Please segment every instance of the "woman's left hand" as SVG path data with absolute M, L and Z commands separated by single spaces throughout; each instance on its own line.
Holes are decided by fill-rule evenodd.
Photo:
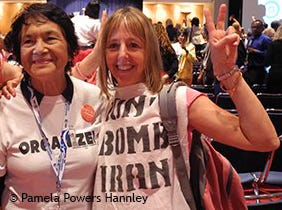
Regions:
M 238 35 L 235 32 L 234 27 L 229 27 L 225 32 L 225 23 L 226 9 L 226 5 L 220 5 L 216 27 L 213 21 L 210 11 L 205 8 L 204 12 L 206 20 L 206 26 L 209 33 L 209 40 L 211 52 L 211 59 L 213 64 L 214 74 L 216 76 L 221 75 L 231 70 L 235 64 L 237 57 L 237 47 L 239 43 L 240 39 Z

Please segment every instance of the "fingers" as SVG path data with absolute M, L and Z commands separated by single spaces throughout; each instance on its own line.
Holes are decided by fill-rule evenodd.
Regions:
M 219 40 L 218 41 L 218 42 L 214 44 L 216 48 L 217 47 L 220 48 L 228 45 L 229 46 L 235 47 L 237 48 L 239 41 L 239 36 L 237 34 L 233 33 L 228 35 L 227 35 L 221 39 Z
M 220 6 L 217 19 L 217 23 L 216 28 L 220 30 L 225 30 L 225 22 L 226 10 L 226 6 L 227 5 L 224 4 L 220 5 Z
M 1 89 L 0 94 L 0 99 L 3 95 L 6 99 L 10 99 L 11 97 L 11 96 L 8 90 L 7 91 L 7 86 L 5 86 Z
M 206 26 L 209 33 L 211 33 L 214 29 L 215 31 L 214 21 L 213 23 L 212 17 L 210 12 L 206 7 L 204 10 L 204 14 L 206 21 Z
M 216 28 L 222 30 L 224 30 L 225 26 L 226 7 L 226 5 L 224 4 L 222 4 L 219 9 L 217 20 Z M 212 16 L 209 10 L 205 8 L 204 11 L 204 13 L 206 21 L 206 25 L 207 29 L 209 32 L 210 34 L 214 29 L 215 31 L 215 25 L 212 19 Z
M 239 41 L 239 37 L 237 34 L 233 33 L 234 34 L 227 35 L 221 39 L 216 43 L 214 45 L 215 48 L 220 50 L 223 54 L 221 59 L 225 60 L 225 62 L 231 64 L 229 65 L 234 65 L 236 61 L 237 55 L 237 48 Z
M 3 87 L 1 91 L 1 95 L 5 97 L 6 99 L 10 99 L 12 95 L 14 98 L 16 95 L 15 88 L 18 84 L 20 82 L 16 81 L 8 81 L 6 85 L 4 86 Z
M 105 8 L 102 13 L 101 22 L 101 27 L 103 27 L 106 21 L 107 17 L 107 12 Z

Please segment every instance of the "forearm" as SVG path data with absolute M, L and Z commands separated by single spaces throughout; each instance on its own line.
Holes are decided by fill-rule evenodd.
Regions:
M 97 69 L 100 64 L 100 60 L 98 55 L 98 48 L 95 44 L 95 46 L 91 52 L 81 61 L 74 67 L 72 69 L 72 74 L 73 76 L 82 80 L 84 80 L 91 76 L 96 69 Z
M 236 107 L 238 113 L 239 119 L 239 124 L 241 131 L 246 138 L 255 149 L 261 151 L 268 151 L 276 149 L 279 145 L 279 140 L 276 133 L 275 129 L 264 108 L 256 96 L 241 76 L 238 82 L 232 90 L 228 91 Z M 223 85 L 227 85 L 231 82 L 227 80 L 223 82 Z M 235 75 L 229 78 L 230 81 Z

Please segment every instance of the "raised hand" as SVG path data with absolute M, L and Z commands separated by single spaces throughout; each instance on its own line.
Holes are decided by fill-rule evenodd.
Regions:
M 210 11 L 204 8 L 204 13 L 206 20 L 206 26 L 209 33 L 209 41 L 211 52 L 211 57 L 213 65 L 214 73 L 215 76 L 221 75 L 229 71 L 235 64 L 237 56 L 237 47 L 239 43 L 240 38 L 234 31 L 233 27 L 229 27 L 226 31 L 225 28 L 226 5 L 222 4 L 219 9 L 216 26 L 213 20 Z

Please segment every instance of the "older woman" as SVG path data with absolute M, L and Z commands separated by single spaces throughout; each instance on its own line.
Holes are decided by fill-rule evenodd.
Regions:
M 1 117 L 0 122 L 0 176 L 4 177 L 5 183 L 1 206 L 5 209 L 56 209 L 60 207 L 64 209 L 90 209 L 92 201 L 86 200 L 87 196 L 92 198 L 93 184 L 93 178 L 96 168 L 97 145 L 95 139 L 96 134 L 92 125 L 98 115 L 100 89 L 94 86 L 71 77 L 66 73 L 69 69 L 73 58 L 78 49 L 77 39 L 75 35 L 73 25 L 67 14 L 57 6 L 48 4 L 32 4 L 21 12 L 12 24 L 11 35 L 13 52 L 18 62 L 23 66 L 24 78 L 16 89 L 17 97 L 7 100 L 0 100 Z

